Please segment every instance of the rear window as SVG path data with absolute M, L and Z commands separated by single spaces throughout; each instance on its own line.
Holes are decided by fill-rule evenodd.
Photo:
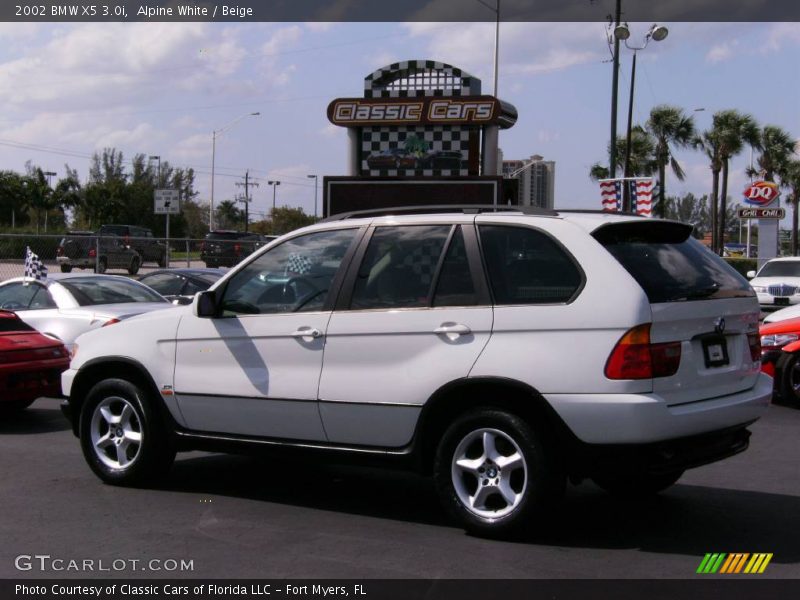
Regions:
M 105 234 L 111 234 L 120 236 L 124 236 L 128 235 L 129 231 L 127 226 L 117 225 L 103 225 L 100 229 L 100 233 Z
M 163 297 L 144 285 L 122 278 L 117 279 L 85 278 L 64 278 L 58 283 L 68 290 L 80 306 L 141 302 L 167 302 Z
M 691 227 L 680 223 L 648 222 L 635 222 L 603 226 L 594 232 L 593 237 L 606 248 L 642 287 L 651 303 L 675 302 L 721 298 L 751 297 L 755 295 L 749 283 L 723 260 L 691 236 Z
M 213 232 L 206 235 L 206 240 L 235 240 L 250 236 L 250 234 L 245 234 L 241 232 Z
M 758 274 L 759 277 L 800 277 L 800 261 L 777 261 L 773 262 L 767 262 Z

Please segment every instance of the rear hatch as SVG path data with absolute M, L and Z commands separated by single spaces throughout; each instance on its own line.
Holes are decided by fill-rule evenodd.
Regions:
M 749 389 L 755 385 L 760 369 L 760 357 L 757 349 L 759 308 L 755 294 L 747 281 L 723 260 L 691 237 L 692 227 L 676 222 L 643 220 L 612 223 L 598 228 L 592 234 L 617 260 L 641 286 L 651 303 L 652 319 L 650 338 L 653 344 L 680 342 L 680 363 L 674 375 L 653 378 L 653 391 L 663 397 L 671 405 L 685 404 L 727 395 Z

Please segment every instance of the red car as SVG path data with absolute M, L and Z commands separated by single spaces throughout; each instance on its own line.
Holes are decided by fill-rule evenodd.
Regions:
M 61 396 L 60 374 L 68 368 L 70 360 L 68 351 L 61 342 L 41 334 L 26 324 L 13 312 L 0 309 L 0 412 L 5 414 L 26 408 L 38 398 L 44 396 Z
M 800 406 L 800 318 L 793 318 L 770 323 L 761 324 L 760 331 L 762 351 L 762 370 L 774 378 L 775 391 L 783 400 L 796 406 Z

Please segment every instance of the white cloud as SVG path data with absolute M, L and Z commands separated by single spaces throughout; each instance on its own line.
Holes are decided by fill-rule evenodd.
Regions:
M 737 42 L 723 42 L 712 47 L 707 53 L 705 57 L 706 62 L 713 64 L 727 60 L 728 60 L 733 56 L 734 48 L 737 44 Z

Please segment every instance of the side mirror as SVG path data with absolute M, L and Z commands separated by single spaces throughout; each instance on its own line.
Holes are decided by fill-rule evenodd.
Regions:
M 195 306 L 195 315 L 201 318 L 212 318 L 216 316 L 218 311 L 216 293 L 213 291 L 204 291 L 197 294 Z
M 752 270 L 746 273 L 746 277 L 749 279 L 751 279 L 755 278 L 756 274 L 756 271 Z

